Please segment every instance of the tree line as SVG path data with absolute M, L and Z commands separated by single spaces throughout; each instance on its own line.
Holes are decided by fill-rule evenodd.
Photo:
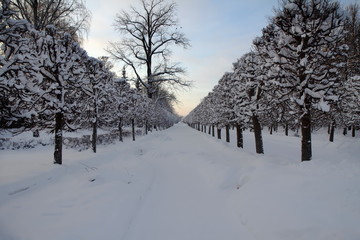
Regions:
M 242 141 L 242 131 L 247 128 L 252 129 L 254 133 L 257 153 L 263 154 L 262 127 L 267 126 L 272 130 L 282 126 L 288 136 L 288 130 L 301 131 L 301 161 L 310 161 L 312 156 L 311 135 L 313 129 L 327 126 L 330 134 L 330 141 L 334 141 L 334 133 L 335 127 L 342 127 L 345 135 L 349 127 L 353 136 L 360 123 L 360 30 L 359 5 L 355 4 L 345 7 L 341 6 L 338 2 L 329 0 L 283 0 L 268 24 L 262 31 L 262 35 L 254 39 L 252 50 L 244 55 L 233 64 L 233 71 L 225 73 L 213 89 L 191 113 L 183 120 L 192 126 L 206 131 L 206 125 L 210 133 L 214 135 L 214 128 L 217 127 L 219 138 L 221 133 L 221 129 L 225 128 L 227 141 L 229 141 L 229 130 L 231 126 L 236 126 L 238 147 L 243 147 Z
M 62 165 L 62 143 L 64 130 L 71 131 L 83 128 L 92 128 L 92 149 L 96 153 L 97 131 L 98 127 L 118 129 L 120 142 L 122 139 L 122 130 L 124 125 L 132 126 L 133 140 L 135 140 L 135 126 L 141 126 L 145 128 L 146 133 L 153 128 L 167 128 L 180 120 L 172 106 L 172 95 L 167 91 L 159 86 L 157 91 L 149 99 L 146 92 L 132 88 L 127 79 L 125 68 L 121 77 L 117 77 L 111 70 L 113 66 L 108 57 L 93 58 L 80 46 L 76 32 L 68 32 L 68 28 L 62 28 L 63 20 L 56 24 L 40 24 L 38 19 L 38 24 L 31 23 L 20 15 L 18 9 L 13 7 L 15 3 L 19 4 L 21 1 L 2 0 L 0 12 L 0 41 L 1 45 L 0 64 L 0 119 L 1 129 L 11 129 L 19 131 L 30 130 L 51 129 L 55 135 L 54 163 Z M 28 3 L 35 3 L 38 1 L 24 1 Z M 65 1 L 57 1 L 61 3 Z

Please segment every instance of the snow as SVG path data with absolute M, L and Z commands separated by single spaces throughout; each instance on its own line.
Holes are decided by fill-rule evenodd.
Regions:
M 62 166 L 52 164 L 52 147 L 48 146 L 16 151 L 6 150 L 0 152 L 0 240 L 44 239 L 61 240 L 84 239 L 131 240 L 136 239 L 163 240 L 194 239 L 198 240 L 239 239 L 253 240 L 258 239 L 278 240 L 299 239 L 341 239 L 354 240 L 360 238 L 358 224 L 360 220 L 360 182 L 359 139 L 337 134 L 334 143 L 327 142 L 328 135 L 321 132 L 313 135 L 313 161 L 300 163 L 300 138 L 295 136 L 285 137 L 281 132 L 271 135 L 263 132 L 265 155 L 255 155 L 253 133 L 244 131 L 244 149 L 236 149 L 234 140 L 235 132 L 231 132 L 231 144 L 190 128 L 182 123 L 169 129 L 138 138 L 135 143 L 126 138 L 124 143 L 99 147 L 97 155 L 89 151 L 65 150 Z
M 296 10 L 298 7 L 295 3 L 287 3 L 284 8 L 289 10 L 292 11 Z

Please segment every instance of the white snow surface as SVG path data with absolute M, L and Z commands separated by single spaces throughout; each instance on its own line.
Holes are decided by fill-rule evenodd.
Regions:
M 313 134 L 313 161 L 300 163 L 300 138 L 293 136 L 285 137 L 282 132 L 271 135 L 264 133 L 265 156 L 254 154 L 254 141 L 252 132 L 244 132 L 245 149 L 236 149 L 232 131 L 232 142 L 228 143 L 192 129 L 183 124 L 178 124 L 170 129 L 140 137 L 135 143 L 129 140 L 115 145 L 100 146 L 97 154 L 87 151 L 65 150 L 62 166 L 52 164 L 52 146 L 23 150 L 6 150 L 0 152 L 0 239 L 5 240 L 99 240 L 138 240 L 142 239 L 153 240 L 283 240 L 328 240 L 338 239 L 355 240 L 360 239 L 360 139 L 337 134 L 334 143 L 328 142 L 326 134 Z

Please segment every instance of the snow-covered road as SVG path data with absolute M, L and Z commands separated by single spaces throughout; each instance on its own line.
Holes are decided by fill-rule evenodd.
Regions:
M 278 240 L 339 239 L 356 240 L 360 239 L 358 224 L 360 220 L 360 181 L 359 140 L 338 135 L 335 143 L 330 144 L 322 134 L 313 136 L 314 160 L 303 164 L 299 160 L 299 138 L 295 136 L 284 137 L 281 133 L 270 135 L 264 133 L 265 155 L 255 155 L 252 132 L 244 132 L 245 149 L 237 149 L 234 142 L 228 143 L 192 129 L 181 123 L 167 130 L 151 133 L 132 142 L 129 138 L 123 143 L 99 148 L 96 155 L 90 151 L 80 152 L 64 150 L 64 165 L 52 165 L 52 147 L 38 147 L 34 149 L 0 152 L 0 240 L 7 240 L 97 240 L 101 239 L 112 240 L 239 240 Z
M 235 213 L 227 203 L 229 193 L 225 190 L 221 191 L 222 179 L 215 176 L 210 176 L 204 165 L 211 165 L 213 161 L 230 157 L 223 152 L 219 150 L 218 142 L 209 142 L 207 138 L 184 125 L 178 125 L 165 132 L 157 133 L 150 146 L 143 146 L 141 158 L 151 164 L 153 171 L 153 177 L 147 192 L 143 197 L 140 205 L 125 235 L 124 239 L 164 239 L 180 240 L 187 239 L 238 239 L 239 235 L 244 235 Z M 232 190 L 236 189 L 235 182 Z M 160 147 L 153 148 L 153 144 Z

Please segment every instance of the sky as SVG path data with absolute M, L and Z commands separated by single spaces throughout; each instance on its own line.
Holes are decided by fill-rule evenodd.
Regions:
M 172 59 L 176 62 L 180 62 L 182 67 L 186 69 L 185 80 L 192 81 L 192 88 L 177 91 L 177 97 L 180 102 L 174 106 L 179 115 L 186 116 L 212 90 L 224 73 L 232 70 L 232 63 L 251 50 L 253 38 L 261 35 L 261 29 L 267 26 L 270 17 L 274 16 L 274 8 L 278 7 L 279 0 L 175 0 L 177 7 L 177 17 L 183 32 L 190 41 L 191 47 L 185 50 L 181 48 L 172 48 L 173 54 Z M 128 11 L 130 5 L 136 6 L 138 0 L 87 0 L 86 4 L 92 15 L 91 27 L 87 38 L 84 42 L 84 47 L 91 57 L 105 56 L 109 54 L 104 50 L 109 46 L 109 42 L 115 42 L 120 40 L 120 34 L 116 32 L 113 25 L 116 14 L 123 10 Z M 340 0 L 345 5 L 352 3 L 360 3 L 360 0 Z M 122 63 L 115 68 L 120 76 Z

